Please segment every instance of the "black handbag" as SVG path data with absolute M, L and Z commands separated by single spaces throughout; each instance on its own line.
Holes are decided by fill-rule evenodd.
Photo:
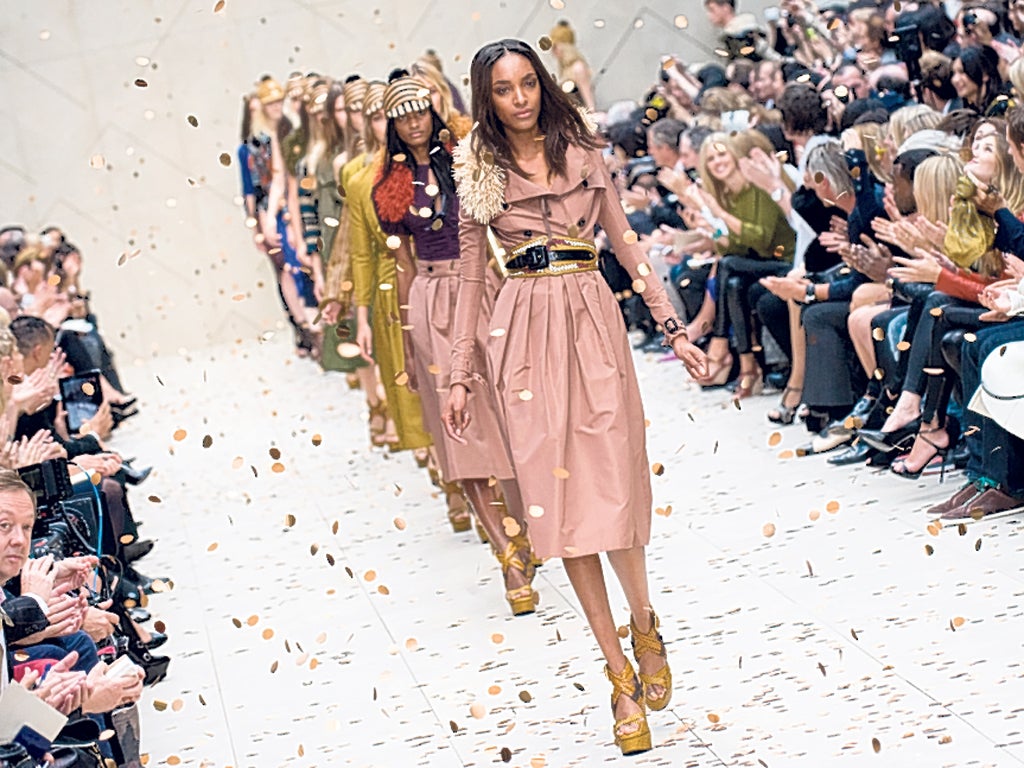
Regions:
M 54 760 L 52 768 L 103 768 L 104 763 L 102 754 L 97 743 L 91 742 L 82 744 L 54 746 L 50 752 Z
M 35 763 L 22 745 L 16 743 L 0 744 L 0 768 L 35 768 Z

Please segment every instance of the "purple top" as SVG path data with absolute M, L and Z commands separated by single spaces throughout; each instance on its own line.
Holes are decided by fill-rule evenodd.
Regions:
M 458 231 L 459 207 L 457 195 L 452 194 L 444 201 L 445 205 L 443 218 L 434 213 L 436 204 L 442 199 L 440 191 L 434 198 L 428 195 L 426 189 L 429 177 L 429 165 L 418 165 L 415 172 L 415 179 L 413 203 L 400 222 L 394 224 L 381 221 L 381 229 L 388 235 L 413 236 L 417 260 L 425 261 L 441 261 L 459 258 L 459 238 Z M 420 216 L 418 212 L 426 208 L 431 212 L 429 217 Z

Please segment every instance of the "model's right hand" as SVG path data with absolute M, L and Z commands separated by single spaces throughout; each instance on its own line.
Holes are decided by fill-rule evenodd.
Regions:
M 340 302 L 335 299 L 327 302 L 324 306 L 321 312 L 321 317 L 324 323 L 328 325 L 336 325 L 340 312 L 341 307 Z
M 363 358 L 369 363 L 373 364 L 372 350 L 373 352 L 373 334 L 368 324 L 360 323 L 357 329 L 356 343 L 359 347 Z
M 468 444 L 462 436 L 465 430 L 470 424 L 470 416 L 466 409 L 468 391 L 466 386 L 462 384 L 453 384 L 450 389 L 448 400 L 444 407 L 442 418 L 447 434 L 454 440 L 462 444 Z

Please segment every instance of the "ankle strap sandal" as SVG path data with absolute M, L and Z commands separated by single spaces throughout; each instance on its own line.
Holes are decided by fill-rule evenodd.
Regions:
M 631 664 L 627 658 L 623 671 L 617 674 L 612 672 L 611 668 L 606 665 L 605 672 L 613 687 L 611 702 L 614 717 L 615 710 L 621 696 L 627 696 L 638 705 L 639 711 L 624 718 L 616 719 L 613 732 L 616 745 L 620 748 L 623 755 L 631 755 L 647 751 L 652 748 L 651 732 L 647 721 L 641 685 Z M 627 730 L 636 723 L 636 729 Z
M 643 685 L 644 696 L 647 706 L 654 711 L 659 711 L 665 709 L 671 700 L 673 679 L 667 658 L 667 652 L 662 638 L 658 630 L 660 622 L 656 614 L 651 610 L 651 629 L 645 633 L 640 632 L 631 615 L 630 624 L 631 641 L 634 657 L 639 666 L 641 658 L 646 654 L 653 654 L 665 659 L 664 666 L 657 672 L 651 675 L 639 674 L 640 681 Z M 663 693 L 656 698 L 651 695 L 649 690 L 653 685 L 663 689 Z

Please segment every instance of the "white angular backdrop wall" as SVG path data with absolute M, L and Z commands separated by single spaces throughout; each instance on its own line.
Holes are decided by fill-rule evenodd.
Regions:
M 282 326 L 269 268 L 252 247 L 237 202 L 239 181 L 234 161 L 242 94 L 265 71 L 283 79 L 294 68 L 341 76 L 354 71 L 380 77 L 432 46 L 442 55 L 448 76 L 460 83 L 473 53 L 485 41 L 512 35 L 534 42 L 564 16 L 576 26 L 579 44 L 594 69 L 598 104 L 638 96 L 655 81 L 660 54 L 671 52 L 690 62 L 712 59 L 715 40 L 699 1 L 631 3 L 611 0 L 383 0 L 227 0 L 217 13 L 213 0 L 0 0 L 0 81 L 4 98 L 0 116 L 0 223 L 20 222 L 35 230 L 52 223 L 62 226 L 87 257 L 85 277 L 109 340 L 129 360 L 254 337 Z M 223 167 L 217 158 L 226 151 L 233 157 L 231 167 Z M 678 15 L 686 16 L 688 27 L 677 28 Z

